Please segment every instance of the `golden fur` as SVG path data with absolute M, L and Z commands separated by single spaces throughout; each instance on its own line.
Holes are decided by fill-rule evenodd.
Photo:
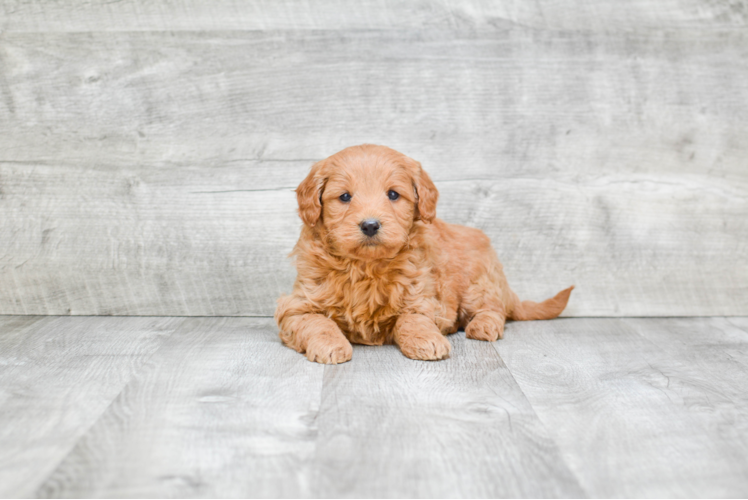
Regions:
M 566 306 L 573 286 L 540 304 L 528 301 L 521 302 L 509 287 L 501 265 L 486 235 L 477 229 L 445 223 L 435 217 L 438 191 L 419 163 L 385 146 L 362 145 L 348 148 L 315 164 L 297 189 L 299 213 L 304 225 L 293 253 L 298 273 L 292 293 L 279 298 L 275 316 L 283 343 L 319 363 L 340 363 L 352 359 L 351 342 L 372 345 L 396 343 L 405 356 L 415 359 L 433 360 L 448 357 L 451 347 L 445 336 L 463 327 L 468 338 L 491 341 L 502 337 L 505 319 L 521 320 L 548 319 L 558 316 Z M 365 219 L 377 219 L 381 226 L 373 237 L 365 235 L 360 226 Z M 390 190 L 400 195 L 396 200 L 390 199 Z M 349 202 L 340 199 L 346 192 L 351 196 Z

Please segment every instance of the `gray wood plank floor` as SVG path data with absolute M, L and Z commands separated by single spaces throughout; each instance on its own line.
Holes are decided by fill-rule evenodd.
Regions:
M 449 337 L 454 347 L 452 358 L 436 363 L 407 360 L 393 347 L 355 346 L 353 361 L 339 366 L 318 366 L 280 344 L 271 318 L 79 317 L 0 316 L 0 496 L 5 497 L 240 497 L 396 497 L 621 497 L 745 497 L 748 488 L 748 317 L 629 319 L 561 319 L 548 322 L 509 323 L 504 340 L 491 344 L 465 339 L 463 332 Z

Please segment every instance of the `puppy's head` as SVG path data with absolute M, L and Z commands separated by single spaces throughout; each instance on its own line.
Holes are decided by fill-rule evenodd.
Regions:
M 428 223 L 435 217 L 438 192 L 430 178 L 415 160 L 384 146 L 362 145 L 347 148 L 315 164 L 308 175 L 296 189 L 300 216 L 306 225 L 313 229 L 333 253 L 344 257 L 366 260 L 394 257 L 408 243 L 410 233 L 416 220 Z

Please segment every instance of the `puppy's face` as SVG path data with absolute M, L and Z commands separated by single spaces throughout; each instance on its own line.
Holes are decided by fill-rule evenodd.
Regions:
M 340 256 L 362 260 L 372 260 L 393 257 L 408 244 L 409 236 L 415 220 L 431 221 L 435 215 L 435 209 L 438 193 L 428 176 L 417 162 L 400 153 L 382 146 L 363 145 L 348 148 L 314 165 L 309 175 L 297 188 L 300 216 L 308 226 L 315 228 L 316 232 L 332 253 Z

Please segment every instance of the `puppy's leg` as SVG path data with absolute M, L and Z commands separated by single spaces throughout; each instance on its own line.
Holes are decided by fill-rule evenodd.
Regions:
M 394 340 L 404 355 L 412 359 L 425 360 L 439 360 L 448 357 L 451 351 L 451 345 L 441 332 L 433 320 L 422 314 L 404 314 L 398 317 L 394 329 Z
M 494 341 L 503 337 L 506 314 L 500 287 L 488 280 L 480 280 L 476 283 L 472 284 L 465 294 L 462 306 L 466 317 L 470 319 L 465 329 L 466 337 L 472 339 L 488 341 Z
M 494 341 L 503 337 L 505 319 L 504 315 L 491 311 L 481 311 L 476 314 L 468 324 L 465 329 L 466 337 L 471 339 L 489 341 Z
M 280 337 L 285 344 L 301 353 L 304 353 L 309 360 L 325 364 L 336 364 L 348 361 L 352 358 L 352 346 L 335 322 L 321 314 L 302 314 L 283 318 L 281 326 Z
M 436 309 L 435 323 L 442 333 L 446 335 L 456 333 L 459 328 L 458 315 L 459 299 L 451 289 L 441 290 L 441 298 Z

